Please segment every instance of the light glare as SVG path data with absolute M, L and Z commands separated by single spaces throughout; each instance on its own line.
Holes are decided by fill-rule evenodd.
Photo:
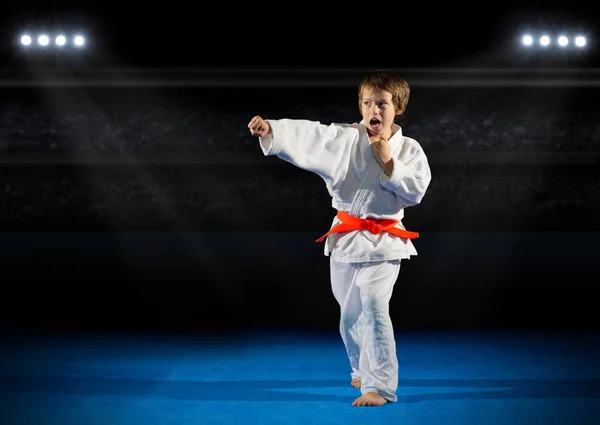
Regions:
M 43 46 L 47 46 L 49 43 L 49 37 L 46 35 L 40 35 L 38 38 L 38 43 Z
M 568 44 L 568 38 L 565 36 L 560 36 L 558 39 L 558 44 L 561 46 L 567 46 Z
M 575 44 L 579 47 L 581 47 L 585 46 L 586 42 L 586 39 L 582 36 L 577 36 L 575 40 Z

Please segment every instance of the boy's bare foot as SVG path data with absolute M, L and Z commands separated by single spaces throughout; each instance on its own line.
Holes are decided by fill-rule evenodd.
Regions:
M 387 400 L 380 395 L 372 392 L 369 392 L 358 398 L 352 403 L 352 406 L 382 406 L 387 403 Z
M 361 380 L 358 378 L 353 378 L 351 382 L 351 385 L 356 388 L 360 388 L 361 386 Z

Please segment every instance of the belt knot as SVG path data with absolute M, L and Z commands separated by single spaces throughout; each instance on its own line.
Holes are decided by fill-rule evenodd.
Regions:
M 381 233 L 383 229 L 383 226 L 372 219 L 366 219 L 365 222 L 367 229 L 368 230 L 372 233 L 376 235 Z

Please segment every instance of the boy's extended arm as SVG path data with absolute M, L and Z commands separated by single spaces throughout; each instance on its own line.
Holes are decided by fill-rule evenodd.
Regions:
M 262 151 L 266 156 L 274 155 L 302 169 L 313 172 L 330 181 L 340 177 L 346 171 L 343 164 L 347 164 L 347 156 L 351 154 L 347 143 L 359 135 L 356 133 L 355 137 L 351 131 L 334 124 L 326 125 L 316 121 L 284 119 L 279 120 L 266 120 L 271 130 L 264 136 L 259 138 Z

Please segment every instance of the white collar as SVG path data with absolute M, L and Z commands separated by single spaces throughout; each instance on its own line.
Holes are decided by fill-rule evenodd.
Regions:
M 388 142 L 389 142 L 391 146 L 389 147 L 394 148 L 397 144 L 400 143 L 403 138 L 402 128 L 398 125 L 394 123 L 392 127 L 393 132 L 395 129 L 395 133 L 392 136 Z M 361 120 L 359 124 L 363 127 L 364 130 L 368 138 L 368 133 L 365 126 L 364 125 L 364 120 Z

